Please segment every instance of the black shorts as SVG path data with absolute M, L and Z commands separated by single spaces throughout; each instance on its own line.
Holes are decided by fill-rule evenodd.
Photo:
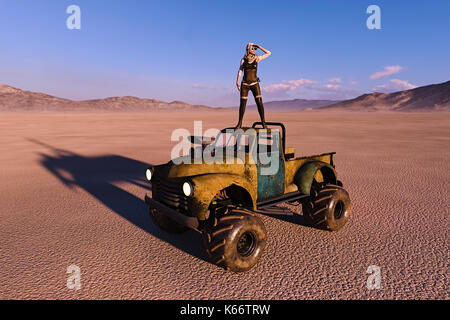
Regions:
M 261 98 L 261 92 L 260 87 L 258 82 L 254 84 L 249 86 L 244 83 L 241 83 L 241 87 L 240 94 L 241 99 L 247 99 L 249 90 L 251 90 L 255 99 L 257 98 Z

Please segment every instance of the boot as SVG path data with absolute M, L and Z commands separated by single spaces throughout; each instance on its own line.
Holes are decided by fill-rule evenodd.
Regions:
M 235 128 L 236 129 L 238 129 L 242 127 L 242 123 L 244 114 L 245 112 L 247 99 L 241 99 L 240 103 L 239 114 L 239 119 L 238 123 Z
M 258 109 L 258 112 L 260 116 L 263 128 L 267 129 L 268 128 L 265 121 L 264 109 L 263 105 L 262 98 L 261 99 L 260 97 L 256 99 L 255 98 Z

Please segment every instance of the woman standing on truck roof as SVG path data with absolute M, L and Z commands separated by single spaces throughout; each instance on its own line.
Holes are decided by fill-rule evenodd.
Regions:
M 259 79 L 257 76 L 257 66 L 258 62 L 263 60 L 271 55 L 271 52 L 256 44 L 252 43 L 248 43 L 246 47 L 246 52 L 241 61 L 236 83 L 237 87 L 240 92 L 240 97 L 239 120 L 236 129 L 241 127 L 247 101 L 249 89 L 252 91 L 264 129 L 267 128 L 264 115 L 264 110 L 259 83 Z M 260 56 L 256 55 L 255 52 L 258 48 L 262 50 L 264 54 Z M 244 72 L 243 79 L 241 85 L 239 84 L 242 71 Z

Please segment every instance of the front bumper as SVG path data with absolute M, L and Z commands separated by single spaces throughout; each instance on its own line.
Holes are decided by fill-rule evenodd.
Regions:
M 164 214 L 169 218 L 182 225 L 192 229 L 198 229 L 199 225 L 197 217 L 191 217 L 184 215 L 173 209 L 153 199 L 146 194 L 145 197 L 145 201 L 151 209 L 156 209 L 159 214 Z

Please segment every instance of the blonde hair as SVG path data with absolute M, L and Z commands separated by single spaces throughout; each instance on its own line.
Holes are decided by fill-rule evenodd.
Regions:
M 249 59 L 250 51 L 249 53 L 250 48 L 254 46 L 254 45 L 247 44 L 246 47 L 246 52 L 243 58 L 243 59 L 248 61 Z M 256 57 L 258 55 L 254 54 L 252 54 Z

